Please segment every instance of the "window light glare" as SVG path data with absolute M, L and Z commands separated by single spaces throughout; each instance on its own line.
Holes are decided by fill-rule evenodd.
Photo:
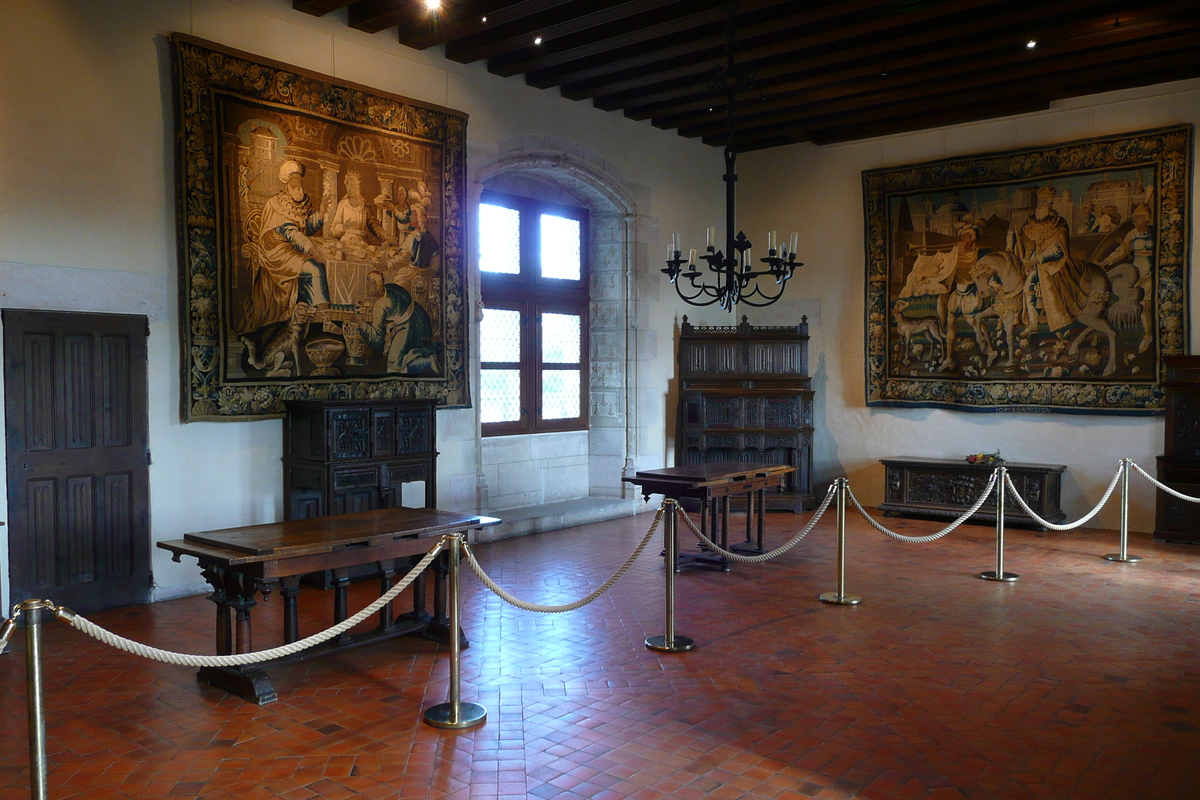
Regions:
M 1026 46 L 1027 49 L 1034 49 L 1037 45 L 1036 40 L 1032 39 L 1027 41 Z

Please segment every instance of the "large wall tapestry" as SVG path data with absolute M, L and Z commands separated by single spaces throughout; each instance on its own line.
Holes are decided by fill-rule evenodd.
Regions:
M 867 401 L 870 406 L 944 407 L 977 411 L 1045 411 L 1124 414 L 1160 413 L 1162 356 L 1184 353 L 1188 342 L 1187 282 L 1191 178 L 1192 128 L 1187 126 L 1107 137 L 1044 148 L 863 172 L 867 254 Z
M 286 399 L 424 398 L 446 406 L 468 406 L 463 208 L 466 115 L 373 91 L 177 34 L 172 37 L 179 140 L 184 420 L 248 418 L 281 415 Z

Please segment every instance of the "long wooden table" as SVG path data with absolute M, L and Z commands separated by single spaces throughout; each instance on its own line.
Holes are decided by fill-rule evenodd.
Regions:
M 701 531 L 724 549 L 753 554 L 764 553 L 766 494 L 767 489 L 779 490 L 782 485 L 782 476 L 795 471 L 796 467 L 785 465 L 725 461 L 640 471 L 623 481 L 640 486 L 645 499 L 656 493 L 675 500 L 692 498 L 700 501 Z M 728 546 L 728 531 L 731 497 L 746 496 L 746 537 L 744 542 Z M 676 569 L 692 564 L 716 567 L 726 571 L 731 570 L 728 559 L 704 547 L 697 553 L 681 553 L 677 547 Z
M 349 618 L 348 595 L 351 567 L 374 563 L 380 571 L 381 594 L 391 588 L 397 576 L 422 558 L 444 534 L 468 531 L 500 523 L 499 519 L 432 509 L 390 508 L 357 513 L 185 534 L 183 539 L 158 542 L 158 547 L 171 551 L 176 562 L 184 555 L 197 558 L 203 576 L 215 591 L 208 597 L 216 606 L 216 652 L 220 655 L 254 652 L 251 615 L 259 594 L 265 602 L 277 585 L 283 600 L 283 643 L 299 641 L 297 606 L 301 575 L 330 569 L 334 576 L 334 624 Z M 355 634 L 346 633 L 316 648 L 270 663 L 278 663 L 400 635 L 421 635 L 443 643 L 448 643 L 448 562 L 443 555 L 434 564 L 434 613 L 426 610 L 426 582 L 423 576 L 412 584 L 414 610 L 393 618 L 390 603 L 382 608 L 376 630 Z M 242 667 L 202 667 L 197 678 L 261 705 L 278 699 L 268 676 L 259 664 Z

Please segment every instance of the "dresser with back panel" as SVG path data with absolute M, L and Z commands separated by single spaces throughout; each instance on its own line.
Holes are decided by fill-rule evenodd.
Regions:
M 806 316 L 795 326 L 750 326 L 745 315 L 737 326 L 693 326 L 685 315 L 681 321 L 678 357 L 680 400 L 676 429 L 675 464 L 681 466 L 727 461 L 789 465 L 797 470 L 784 476 L 783 491 L 767 494 L 767 508 L 797 511 L 812 507 L 813 392 L 808 371 L 808 326 Z

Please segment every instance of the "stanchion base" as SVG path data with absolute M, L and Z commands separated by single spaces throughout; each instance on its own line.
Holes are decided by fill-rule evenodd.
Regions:
M 1138 555 L 1128 554 L 1123 558 L 1119 553 L 1111 553 L 1104 556 L 1105 559 L 1113 562 L 1136 563 L 1143 561 L 1143 557 Z
M 650 649 L 662 652 L 682 652 L 694 650 L 695 646 L 694 640 L 689 637 L 677 635 L 669 644 L 665 635 L 658 635 L 649 637 L 645 641 L 645 646 Z
M 431 707 L 424 712 L 423 719 L 426 724 L 440 729 L 463 729 L 477 726 L 485 722 L 487 714 L 486 710 L 482 705 L 462 701 L 459 705 L 458 721 L 454 723 L 453 704 L 447 703 L 439 704 Z
M 856 605 L 860 604 L 862 600 L 861 596 L 853 595 L 840 595 L 836 592 L 826 592 L 819 595 L 819 600 L 824 603 L 838 605 Z
M 980 578 L 986 580 L 1000 582 L 1014 582 L 1019 579 L 1019 575 L 1014 573 L 1004 572 L 998 575 L 995 570 L 978 573 Z

